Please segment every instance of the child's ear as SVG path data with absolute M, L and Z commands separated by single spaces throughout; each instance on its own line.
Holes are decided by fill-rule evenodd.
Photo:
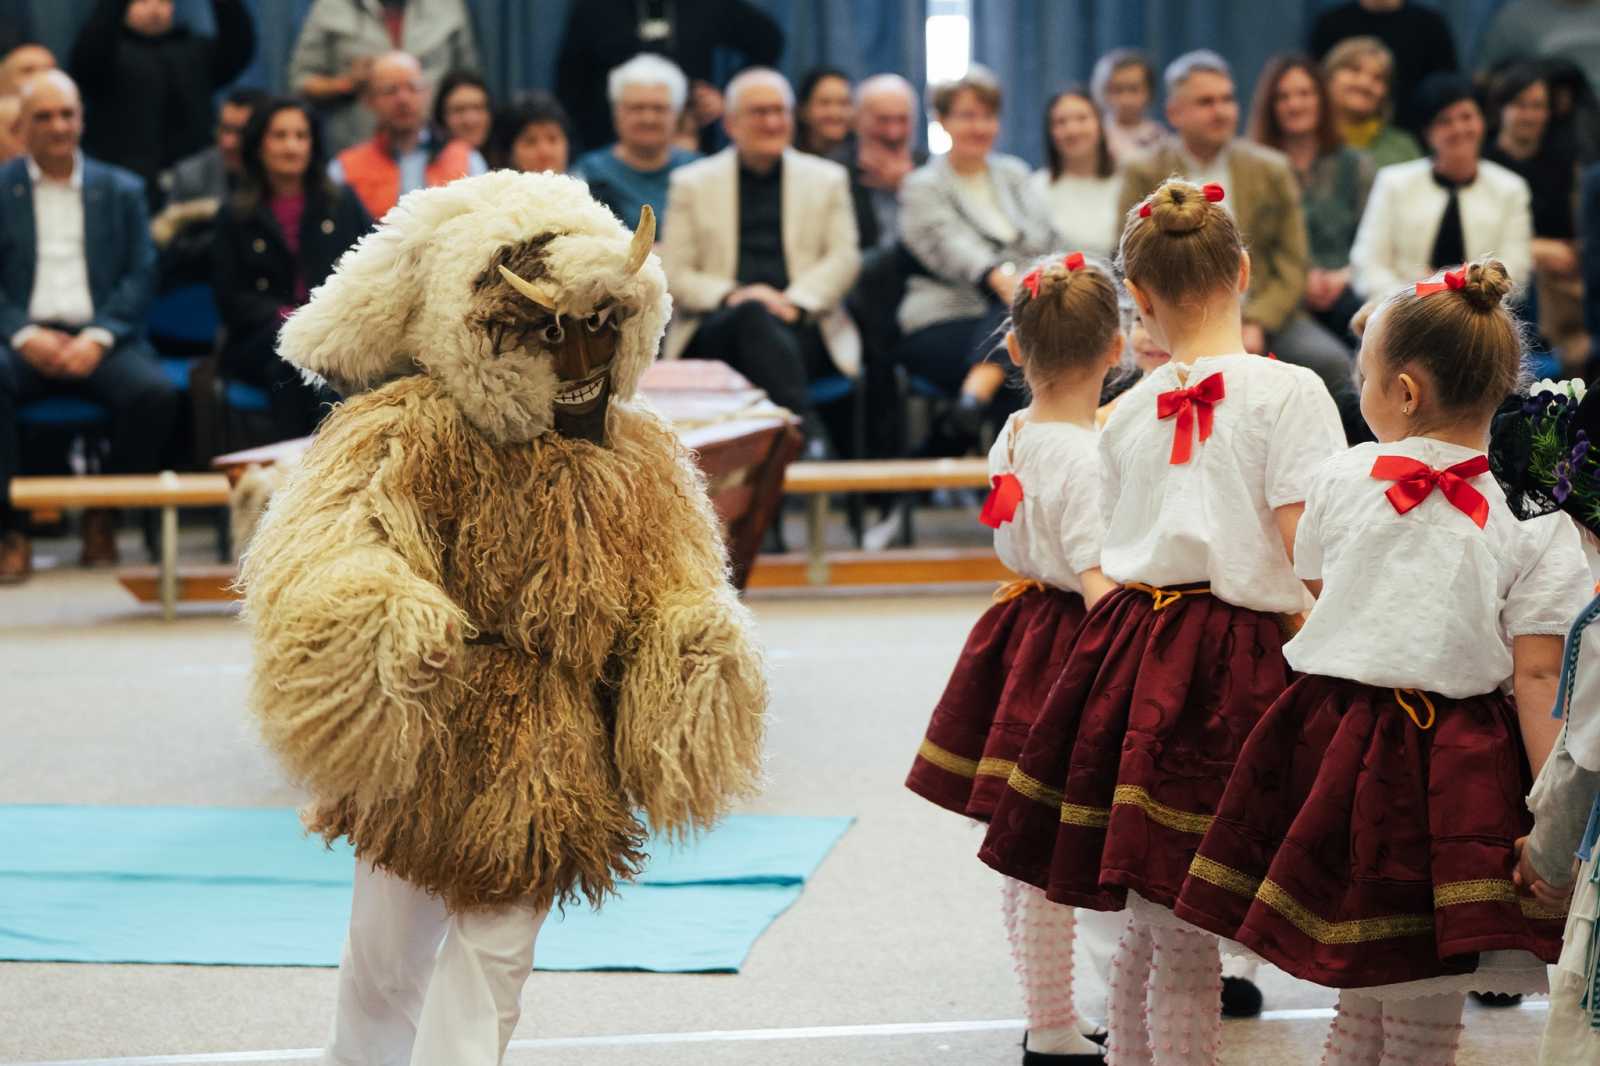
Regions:
M 1022 356 L 1019 343 L 1016 336 L 1015 330 L 1007 330 L 1004 340 L 1011 364 L 1020 368 L 1023 364 Z
M 1124 284 L 1142 318 L 1148 320 L 1153 314 L 1153 304 L 1148 297 L 1138 285 L 1130 279 L 1125 279 Z
M 1113 336 L 1105 354 L 1105 365 L 1108 370 L 1121 365 L 1126 344 L 1126 339 L 1122 331 L 1117 331 Z

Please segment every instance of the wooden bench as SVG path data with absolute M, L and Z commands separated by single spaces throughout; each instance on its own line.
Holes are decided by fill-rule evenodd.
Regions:
M 809 585 L 860 584 L 1004 579 L 1010 576 L 991 551 L 859 552 L 830 558 L 825 549 L 825 529 L 831 494 L 920 492 L 941 489 L 987 489 L 990 483 L 986 458 L 963 458 L 959 459 L 924 459 L 804 461 L 791 464 L 785 473 L 784 492 L 809 496 L 805 580 Z M 786 569 L 780 560 L 762 560 L 763 576 L 754 583 L 760 588 L 783 584 L 781 572 L 794 570 L 792 562 Z M 833 572 L 836 563 L 841 573 Z
M 66 510 L 94 508 L 159 508 L 161 512 L 160 531 L 160 561 L 157 570 L 159 594 L 165 619 L 174 618 L 179 590 L 177 563 L 178 533 L 177 512 L 179 508 L 227 506 L 230 490 L 228 479 L 220 474 L 181 474 L 169 471 L 158 474 L 67 477 L 19 477 L 12 479 L 10 493 L 13 508 L 34 514 L 51 514 Z

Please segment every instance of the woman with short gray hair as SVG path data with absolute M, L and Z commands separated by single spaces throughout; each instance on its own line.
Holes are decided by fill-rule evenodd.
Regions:
M 1003 420 L 1019 405 L 1020 391 L 1006 388 L 1005 364 L 991 358 L 1023 264 L 1052 250 L 1056 239 L 1044 201 L 1030 182 L 1030 168 L 1022 160 L 993 151 L 1000 128 L 1001 89 L 991 73 L 976 65 L 961 79 L 934 88 L 930 103 L 952 141 L 951 150 L 908 175 L 899 193 L 902 242 L 927 272 L 910 278 L 897 316 L 904 336 L 893 357 L 910 372 L 957 398 L 956 411 L 937 430 L 926 451 L 959 455 L 974 444 L 984 419 Z

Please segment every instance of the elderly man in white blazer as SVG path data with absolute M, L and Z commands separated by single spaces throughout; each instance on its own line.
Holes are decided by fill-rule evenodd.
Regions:
M 1528 282 L 1532 261 L 1531 190 L 1522 177 L 1480 156 L 1485 129 L 1483 117 L 1466 80 L 1453 75 L 1434 75 L 1425 80 L 1417 95 L 1430 157 L 1384 167 L 1378 171 L 1351 250 L 1352 283 L 1367 298 L 1378 297 L 1451 266 L 1491 253 L 1500 259 L 1520 288 Z
M 794 92 L 779 72 L 754 67 L 736 76 L 727 88 L 725 125 L 733 146 L 710 157 L 679 168 L 671 174 L 661 255 L 675 307 L 663 355 L 721 359 L 767 392 L 775 402 L 801 415 L 813 436 L 818 428 L 808 391 L 809 381 L 839 374 L 856 377 L 861 365 L 860 336 L 841 304 L 860 271 L 857 231 L 847 172 L 841 165 L 792 149 Z

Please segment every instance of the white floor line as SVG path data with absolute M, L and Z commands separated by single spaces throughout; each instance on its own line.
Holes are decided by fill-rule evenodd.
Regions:
M 904 1023 L 703 1031 L 650 1034 L 630 1034 L 522 1040 L 512 1040 L 508 1050 L 538 1050 L 706 1043 L 883 1037 L 1013 1030 L 1023 1029 L 1027 1023 L 1022 1018 L 967 1021 Z M 283 1061 L 313 1061 L 321 1057 L 321 1049 L 271 1050 L 108 1058 L 84 1060 L 54 1060 L 7 1064 L 11 1066 L 187 1066 L 191 1064 L 224 1064 Z M 1335 1011 L 1328 1008 L 1266 1010 L 1256 1020 L 1266 1022 L 1332 1020 Z M 1547 1000 L 1527 1000 L 1516 1009 L 1527 1011 L 1548 1010 Z

